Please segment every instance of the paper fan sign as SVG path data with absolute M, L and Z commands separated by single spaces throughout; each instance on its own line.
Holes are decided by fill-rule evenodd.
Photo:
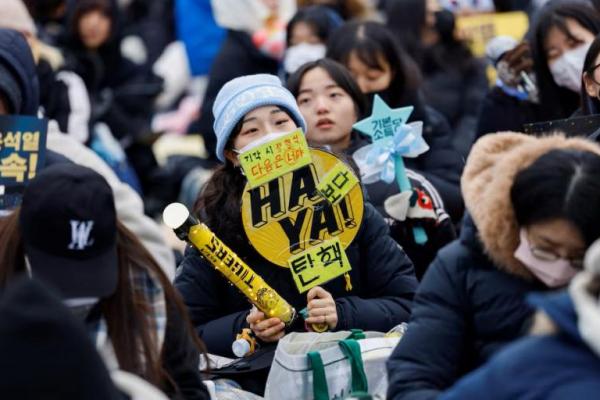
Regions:
M 392 109 L 376 94 L 371 116 L 354 124 L 353 128 L 372 138 L 372 143 L 360 149 L 352 157 L 360 168 L 362 181 L 366 184 L 373 183 L 380 180 L 389 183 L 396 181 L 400 190 L 400 194 L 392 199 L 395 203 L 392 208 L 402 211 L 393 216 L 401 221 L 411 217 L 412 212 L 419 218 L 421 213 L 418 208 L 420 203 L 418 191 L 414 191 L 406 172 L 403 157 L 415 158 L 429 150 L 429 146 L 422 137 L 423 122 L 406 123 L 413 110 L 413 106 Z M 412 227 L 416 244 L 424 244 L 428 240 L 425 230 L 421 227 Z
M 344 275 L 346 279 L 346 288 L 351 289 L 348 272 L 351 268 L 344 250 L 352 243 L 360 228 L 364 211 L 363 193 L 358 179 L 350 167 L 335 156 L 325 151 L 305 148 L 310 156 L 310 163 L 306 164 L 298 146 L 294 151 L 294 160 L 301 160 L 294 169 L 282 168 L 279 173 L 259 180 L 260 184 L 249 181 L 242 196 L 242 220 L 246 234 L 252 245 L 263 257 L 278 266 L 289 269 L 300 293 Z M 282 139 L 276 139 L 267 146 L 276 151 Z M 252 174 L 251 170 L 245 171 L 245 175 Z

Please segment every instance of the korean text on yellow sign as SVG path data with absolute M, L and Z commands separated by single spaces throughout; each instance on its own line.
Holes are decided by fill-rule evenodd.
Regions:
M 289 268 L 288 259 L 319 243 L 337 237 L 345 248 L 354 240 L 362 223 L 364 208 L 362 189 L 360 185 L 354 185 L 347 194 L 335 204 L 330 203 L 316 188 L 319 183 L 341 160 L 332 153 L 310 148 L 312 163 L 254 188 L 250 188 L 248 183 L 242 196 L 242 220 L 245 232 L 252 246 L 266 259 L 278 266 Z
M 312 162 L 310 152 L 302 130 L 298 129 L 281 137 L 240 154 L 238 158 L 249 183 L 250 187 L 254 188 L 304 166 L 308 165 Z
M 327 199 L 330 204 L 335 205 L 347 195 L 355 185 L 359 183 L 358 179 L 346 164 L 342 162 L 338 162 L 327 174 L 317 186 L 317 189 L 325 199 Z
M 322 242 L 321 244 L 314 246 L 303 252 L 290 258 L 288 262 L 294 281 L 300 293 L 303 293 L 319 285 L 321 285 L 342 275 L 350 271 L 351 267 L 344 249 L 338 237 L 334 239 Z
M 36 172 L 42 165 L 44 161 L 46 136 L 46 121 L 31 117 L 2 116 L 0 119 L 0 185 L 12 186 L 17 185 L 22 185 L 35 177 Z

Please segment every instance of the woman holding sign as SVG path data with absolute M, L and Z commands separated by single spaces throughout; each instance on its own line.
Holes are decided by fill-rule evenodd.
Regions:
M 249 171 L 240 169 L 240 159 L 256 153 L 261 145 L 306 125 L 293 97 L 281 84 L 277 77 L 270 75 L 251 75 L 232 80 L 221 89 L 213 109 L 217 139 L 217 156 L 223 164 L 216 171 L 198 199 L 196 211 L 201 220 L 234 252 L 297 310 L 307 307 L 307 324 L 324 323 L 332 330 L 346 330 L 352 328 L 386 331 L 409 318 L 411 300 L 417 285 L 412 264 L 406 255 L 390 236 L 386 224 L 371 205 L 345 204 L 346 210 L 354 208 L 354 215 L 362 215 L 362 221 L 355 221 L 355 239 L 344 249 L 351 269 L 345 279 L 341 276 L 301 293 L 291 268 L 282 267 L 275 257 L 290 250 L 290 245 L 277 247 L 285 234 L 275 234 L 266 238 L 273 243 L 273 258 L 261 255 L 255 242 L 250 243 L 251 224 L 261 229 L 277 216 L 281 225 L 288 215 L 296 215 L 287 222 L 294 228 L 307 215 L 323 215 L 323 220 L 314 218 L 298 234 L 303 235 L 319 223 L 336 223 L 320 212 L 331 208 L 327 206 L 312 207 L 309 198 L 314 197 L 310 176 L 303 176 L 298 171 L 312 171 L 311 166 L 287 174 L 302 184 L 291 189 L 294 193 L 305 191 L 303 196 L 295 196 L 286 185 L 278 186 L 278 182 L 286 182 L 287 177 L 277 178 L 257 189 L 247 189 Z M 264 313 L 251 310 L 245 297 L 228 283 L 195 249 L 189 248 L 181 265 L 175 283 L 189 309 L 198 334 L 207 345 L 209 352 L 232 357 L 231 344 L 242 329 L 250 328 L 261 343 L 276 342 L 289 330 L 305 330 L 302 321 L 287 328 L 278 318 L 265 319 Z M 261 198 L 257 209 L 259 221 L 244 221 L 241 209 L 244 195 L 252 197 L 253 193 Z M 305 244 L 290 240 L 291 247 Z

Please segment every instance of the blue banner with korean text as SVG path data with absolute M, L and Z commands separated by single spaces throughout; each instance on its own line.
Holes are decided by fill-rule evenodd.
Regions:
M 25 116 L 0 116 L 0 209 L 13 208 L 20 204 L 22 192 L 29 181 L 33 179 L 45 163 L 47 128 L 48 120 Z

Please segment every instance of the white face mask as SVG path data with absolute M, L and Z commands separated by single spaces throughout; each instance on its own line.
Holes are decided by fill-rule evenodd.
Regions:
M 563 53 L 563 55 L 551 64 L 549 68 L 554 80 L 557 85 L 568 89 L 574 92 L 579 93 L 581 89 L 583 68 L 584 60 L 592 42 L 583 44 L 576 48 Z
M 290 132 L 273 132 L 266 135 L 249 143 L 241 149 L 232 149 L 237 154 L 241 154 L 246 152 L 261 145 L 269 142 L 289 133 Z
M 323 44 L 317 44 L 302 43 L 289 47 L 286 51 L 283 66 L 288 75 L 293 73 L 306 63 L 318 60 L 326 56 L 326 46 Z

